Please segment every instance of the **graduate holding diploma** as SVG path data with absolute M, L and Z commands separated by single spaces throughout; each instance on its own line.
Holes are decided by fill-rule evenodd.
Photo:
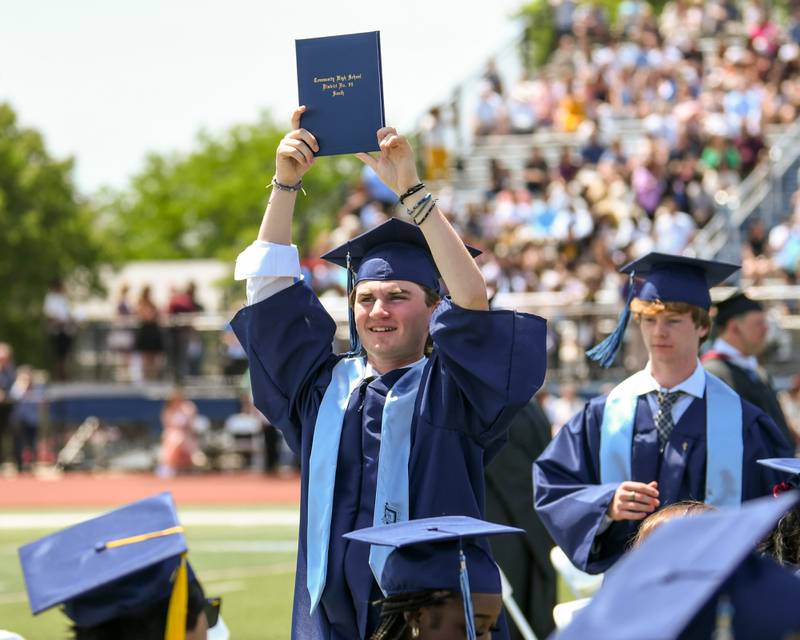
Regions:
M 293 113 L 291 130 L 279 144 L 273 191 L 256 241 L 237 258 L 235 278 L 247 281 L 248 304 L 231 323 L 248 354 L 255 403 L 301 458 L 301 513 L 292 638 L 368 638 L 377 627 L 379 611 L 370 604 L 384 595 L 378 584 L 389 549 L 353 543 L 341 536 L 357 529 L 413 519 L 445 515 L 484 516 L 483 466 L 504 441 L 511 418 L 542 384 L 545 370 L 545 322 L 539 317 L 511 311 L 489 311 L 483 278 L 469 251 L 436 206 L 435 198 L 418 179 L 413 152 L 406 139 L 388 126 L 377 131 L 378 155 L 358 154 L 399 197 L 412 222 L 393 219 L 322 256 L 349 270 L 352 353 L 339 355 L 332 353 L 335 324 L 300 275 L 298 252 L 291 239 L 293 209 L 303 175 L 312 168 L 317 144 L 311 132 L 301 128 L 302 106 Z M 450 294 L 444 297 L 440 277 Z

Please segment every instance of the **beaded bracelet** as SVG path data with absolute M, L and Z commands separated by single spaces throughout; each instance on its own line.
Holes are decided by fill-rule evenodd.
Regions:
M 271 188 L 275 188 L 279 190 L 291 192 L 303 191 L 301 192 L 306 195 L 303 185 L 302 179 L 297 182 L 296 184 L 292 185 L 283 184 L 278 181 L 276 176 L 273 176 L 271 183 L 267 185 L 267 189 Z
M 420 182 L 406 190 L 399 198 L 400 204 L 404 204 L 405 199 L 416 193 L 425 187 L 424 183 Z
M 429 193 L 422 198 L 411 208 L 406 210 L 407 213 L 413 220 L 419 211 L 420 212 L 427 204 L 432 199 L 432 195 Z

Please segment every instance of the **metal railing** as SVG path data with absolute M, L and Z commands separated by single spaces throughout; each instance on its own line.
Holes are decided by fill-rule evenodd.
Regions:
M 788 129 L 775 131 L 767 139 L 772 139 L 768 159 L 757 166 L 736 188 L 715 194 L 716 212 L 709 221 L 695 236 L 690 246 L 690 252 L 698 257 L 708 259 L 718 258 L 738 262 L 741 245 L 741 228 L 752 215 L 757 214 L 763 218 L 767 228 L 771 228 L 786 212 L 791 195 L 797 187 L 797 170 L 800 163 L 800 120 L 796 120 Z

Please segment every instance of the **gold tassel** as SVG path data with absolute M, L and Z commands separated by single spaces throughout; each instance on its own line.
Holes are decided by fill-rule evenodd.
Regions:
M 186 629 L 188 601 L 188 582 L 187 555 L 185 552 L 181 557 L 180 563 L 177 569 L 169 604 L 165 631 L 164 640 L 185 640 L 186 636 Z

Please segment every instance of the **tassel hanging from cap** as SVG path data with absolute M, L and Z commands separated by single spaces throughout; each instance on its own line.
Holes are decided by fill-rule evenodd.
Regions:
M 471 595 L 471 590 L 469 584 L 469 578 L 467 569 L 465 556 L 461 547 L 459 547 L 459 582 L 462 595 L 467 635 L 466 636 L 467 640 L 476 640 L 477 636 L 475 626 L 473 606 Z
M 628 285 L 628 292 L 625 304 L 616 326 L 609 336 L 586 352 L 588 358 L 599 363 L 601 367 L 608 368 L 613 363 L 620 349 L 631 314 L 630 307 L 631 302 L 634 295 L 634 274 L 632 271 Z
M 348 316 L 350 350 L 346 355 L 354 357 L 360 355 L 361 347 L 357 331 L 353 308 L 353 304 L 349 303 L 354 287 L 354 278 L 355 274 L 351 262 L 351 256 L 348 250 L 346 257 L 347 285 Z
M 186 628 L 188 605 L 188 580 L 187 557 L 186 553 L 181 554 L 180 563 L 177 569 L 169 602 L 165 629 L 164 640 L 185 640 L 186 636 Z

